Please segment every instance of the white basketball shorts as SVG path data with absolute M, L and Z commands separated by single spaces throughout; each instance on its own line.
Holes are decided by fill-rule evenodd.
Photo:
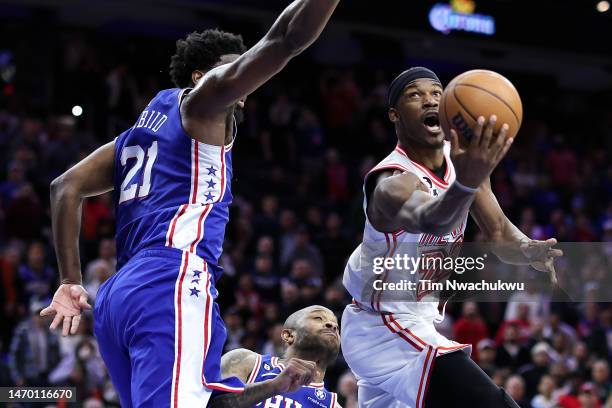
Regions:
M 354 304 L 349 304 L 344 311 L 341 324 L 341 337 L 343 354 L 348 364 L 358 379 L 358 396 L 360 408 L 423 408 L 430 376 L 437 356 L 460 350 L 470 355 L 471 345 L 457 343 L 448 339 L 436 331 L 432 321 L 410 316 L 367 311 Z

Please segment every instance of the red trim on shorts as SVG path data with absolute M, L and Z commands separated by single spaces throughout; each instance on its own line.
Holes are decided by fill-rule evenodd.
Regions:
M 426 392 L 433 367 L 435 360 L 437 350 L 430 346 L 424 363 L 417 395 L 416 404 L 416 408 L 423 408 L 424 402 L 426 396 Z M 423 385 L 426 387 L 423 390 Z M 433 351 L 433 354 L 430 353 Z M 425 380 L 425 383 L 422 382 Z
M 391 323 L 392 323 L 397 326 L 400 331 L 404 331 L 425 347 L 428 347 L 429 345 L 428 343 L 421 339 L 410 330 L 407 328 L 403 327 L 398 323 L 393 314 L 389 314 L 390 319 Z
M 395 329 L 391 325 L 386 319 L 389 315 L 382 314 L 381 315 L 383 322 L 388 329 L 392 332 L 396 334 L 413 346 L 416 350 L 421 351 L 424 349 L 417 344 L 404 333 Z
M 420 402 L 423 383 L 424 378 L 427 371 L 427 367 L 428 367 L 432 349 L 431 347 L 428 347 L 427 355 L 426 356 L 421 375 L 417 394 L 416 403 L 416 407 L 419 408 L 423 405 Z

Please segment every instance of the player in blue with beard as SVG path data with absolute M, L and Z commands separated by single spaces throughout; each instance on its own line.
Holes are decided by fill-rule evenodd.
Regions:
M 222 272 L 219 262 L 232 197 L 231 190 L 232 166 L 231 152 L 235 136 L 236 112 L 242 108 L 246 97 L 271 78 L 318 37 L 340 0 L 296 0 L 285 9 L 262 40 L 246 51 L 239 36 L 215 30 L 196 32 L 177 42 L 177 52 L 172 58 L 170 73 L 176 88 L 161 91 L 153 98 L 132 127 L 58 177 L 51 185 L 51 204 L 54 241 L 62 280 L 50 305 L 40 313 L 54 316 L 51 329 L 62 325 L 63 336 L 77 331 L 82 310 L 90 308 L 82 282 L 78 244 L 82 199 L 114 189 L 117 223 L 118 272 L 99 289 L 94 310 L 94 330 L 103 357 L 123 407 L 181 407 L 206 406 L 213 391 L 244 393 L 247 397 L 261 389 L 260 383 L 246 386 L 237 378 L 220 379 L 220 361 L 226 331 L 217 306 L 215 283 Z
M 266 391 L 262 386 L 262 393 L 256 398 L 246 399 L 244 395 L 228 394 L 212 399 L 212 408 L 341 408 L 337 401 L 337 395 L 327 390 L 323 382 L 327 367 L 335 362 L 340 348 L 340 340 L 338 322 L 333 312 L 323 306 L 315 305 L 300 310 L 289 316 L 284 324 L 281 336 L 286 349 L 283 356 L 260 355 L 247 349 L 234 349 L 222 357 L 222 377 L 237 377 L 246 384 L 259 383 L 266 386 Z M 303 375 L 309 376 L 306 383 L 300 380 Z

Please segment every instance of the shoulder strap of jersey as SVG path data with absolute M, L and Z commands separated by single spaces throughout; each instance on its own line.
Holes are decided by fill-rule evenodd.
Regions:
M 261 354 L 256 354 L 256 360 L 249 376 L 245 384 L 249 384 L 254 383 L 258 375 L 263 359 L 264 356 L 260 355 Z
M 336 408 L 338 407 L 337 400 L 337 394 L 333 392 L 331 392 L 331 399 L 330 408 Z

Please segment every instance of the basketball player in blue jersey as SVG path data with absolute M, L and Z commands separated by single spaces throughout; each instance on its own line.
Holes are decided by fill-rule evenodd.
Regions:
M 232 166 L 231 151 L 235 133 L 235 111 L 243 106 L 245 97 L 271 78 L 318 37 L 340 0 L 296 0 L 285 9 L 262 40 L 245 52 L 240 36 L 214 30 L 191 34 L 177 43 L 177 52 L 172 58 L 170 74 L 177 88 L 161 91 L 153 98 L 132 127 L 54 180 L 51 186 L 52 225 L 61 281 L 50 305 L 40 313 L 54 316 L 51 329 L 62 325 L 63 336 L 77 331 L 82 310 L 91 308 L 87 302 L 88 295 L 82 286 L 78 245 L 82 198 L 114 190 L 117 221 L 118 272 L 99 289 L 94 310 L 94 329 L 101 352 L 124 407 L 183 407 L 206 406 L 213 391 L 257 393 L 260 384 L 246 386 L 237 378 L 220 379 L 220 359 L 226 333 L 215 299 L 217 295 L 215 284 L 222 271 L 219 264 L 232 195 L 231 190 Z M 310 376 L 298 376 L 297 383 L 308 380 Z
M 340 348 L 340 340 L 337 320 L 333 312 L 322 306 L 315 305 L 297 311 L 287 318 L 281 334 L 286 349 L 283 357 L 263 355 L 244 349 L 233 350 L 224 355 L 221 361 L 222 377 L 235 376 L 246 384 L 261 383 L 260 394 L 248 396 L 244 394 L 225 394 L 212 400 L 211 407 L 220 408 L 341 408 L 337 401 L 337 395 L 326 390 L 323 382 L 327 366 L 335 362 Z M 311 376 L 308 382 L 296 381 L 296 377 L 305 373 Z

